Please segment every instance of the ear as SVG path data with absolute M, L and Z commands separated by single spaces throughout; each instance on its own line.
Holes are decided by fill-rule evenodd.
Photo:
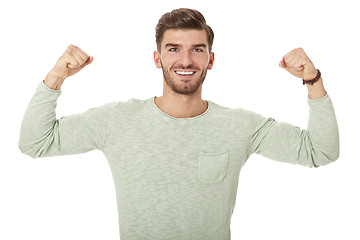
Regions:
M 154 51 L 154 61 L 157 68 L 160 69 L 162 68 L 161 63 L 161 56 L 159 52 L 158 51 Z
M 214 52 L 211 52 L 210 54 L 210 58 L 209 63 L 207 69 L 210 70 L 212 69 L 214 63 L 215 57 L 214 56 Z

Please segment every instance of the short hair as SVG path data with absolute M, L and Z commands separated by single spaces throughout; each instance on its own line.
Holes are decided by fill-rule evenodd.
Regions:
M 211 51 L 214 38 L 214 33 L 210 26 L 207 25 L 204 17 L 199 11 L 192 9 L 184 8 L 180 8 L 164 14 L 159 20 L 155 30 L 156 30 L 156 35 L 155 33 L 157 48 L 160 53 L 161 48 L 161 44 L 165 31 L 172 29 L 205 30 L 207 35 L 208 43 L 209 47 L 209 51 Z

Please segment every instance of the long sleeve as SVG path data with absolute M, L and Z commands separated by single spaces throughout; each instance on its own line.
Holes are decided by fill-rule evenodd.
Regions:
M 321 98 L 312 100 L 308 97 L 309 113 L 308 125 L 307 130 L 303 130 L 290 124 L 278 122 L 271 118 L 266 119 L 264 118 L 260 121 L 256 117 L 258 124 L 253 133 L 251 139 L 251 152 L 257 153 L 274 160 L 302 165 L 310 167 L 316 167 L 327 164 L 336 160 L 339 156 L 339 135 L 337 123 L 332 103 L 330 97 L 327 95 Z
M 19 145 L 19 149 L 24 153 L 34 158 L 41 157 L 61 155 L 76 154 L 83 153 L 95 149 L 103 150 L 104 145 L 108 134 L 108 128 L 111 121 L 111 115 L 116 103 L 109 103 L 97 108 L 90 109 L 84 113 L 67 116 L 57 120 L 55 111 L 58 97 L 61 95 L 61 91 L 49 89 L 42 81 L 38 86 L 35 93 L 30 102 L 27 109 L 22 122 Z

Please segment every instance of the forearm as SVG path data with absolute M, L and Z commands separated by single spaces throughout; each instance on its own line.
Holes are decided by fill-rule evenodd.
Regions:
M 308 95 L 310 99 L 319 99 L 325 96 L 327 93 L 324 87 L 322 77 L 320 77 L 313 85 L 307 84 L 306 84 L 308 91 Z
M 311 151 L 313 159 L 315 165 L 323 165 L 334 160 L 338 159 L 339 155 L 339 132 L 336 118 L 332 103 L 330 98 L 327 94 L 323 97 L 318 99 L 308 99 L 309 105 L 310 105 L 309 112 L 309 117 L 307 131 L 307 135 L 311 144 Z

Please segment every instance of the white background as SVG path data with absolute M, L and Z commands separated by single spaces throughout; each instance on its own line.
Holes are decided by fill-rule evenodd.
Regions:
M 60 1 L 15 1 L 0 2 L 0 82 L 1 137 L 0 174 L 0 240 L 36 239 L 40 240 L 119 239 L 115 193 L 110 170 L 102 153 L 95 151 L 80 155 L 48 158 L 35 160 L 21 153 L 17 147 L 22 117 L 38 83 L 42 81 L 69 44 L 77 45 L 94 58 L 93 63 L 64 83 L 57 110 L 58 117 L 65 115 L 82 112 L 110 101 L 125 101 L 131 98 L 144 99 L 162 94 L 162 71 L 156 69 L 152 59 L 155 46 L 154 28 L 161 15 L 176 8 L 183 7 L 195 8 L 202 12 L 215 33 L 214 51 L 216 61 L 203 86 L 203 97 L 225 106 L 245 108 L 306 129 L 308 113 L 306 87 L 297 79 L 277 66 L 282 56 L 294 48 L 303 47 L 323 76 L 325 87 L 332 99 L 337 116 L 340 131 L 341 155 L 337 162 L 318 168 L 309 168 L 277 162 L 253 154 L 240 173 L 237 201 L 231 224 L 232 239 L 285 239 L 342 239 L 351 240 L 360 239 L 360 205 L 359 186 L 360 182 L 359 143 L 359 43 L 359 7 L 355 1 L 346 0 L 338 1 L 291 1 L 287 0 L 219 1 L 117 1 L 113 0 L 91 1 L 64 0 Z

